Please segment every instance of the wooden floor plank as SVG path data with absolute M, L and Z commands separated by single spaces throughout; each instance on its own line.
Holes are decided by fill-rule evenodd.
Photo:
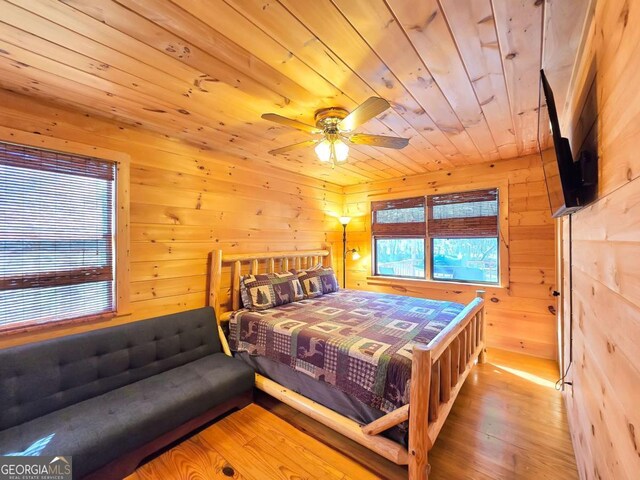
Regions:
M 333 467 L 329 463 L 317 456 L 305 445 L 294 441 L 289 434 L 292 429 L 288 428 L 264 426 L 261 422 L 256 421 L 256 411 L 260 408 L 254 406 L 229 417 L 226 421 L 236 423 L 239 428 L 259 432 L 258 436 L 246 445 L 250 448 L 254 448 L 259 451 L 277 452 L 277 460 L 279 464 L 295 465 L 297 471 L 307 472 L 310 478 L 325 478 L 329 480 L 341 480 L 345 473 Z
M 170 478 L 176 480 L 213 480 L 228 479 L 243 480 L 247 478 L 239 474 L 225 458 L 209 445 L 203 442 L 200 437 L 196 435 L 138 469 L 128 480 L 156 480 L 162 478 Z
M 322 478 L 330 478 L 337 475 L 343 477 L 346 471 L 355 478 L 365 480 L 379 478 L 348 457 L 337 453 L 334 449 L 310 437 L 306 434 L 292 426 L 279 417 L 256 405 L 252 405 L 235 414 L 234 418 L 243 423 L 249 428 L 260 430 L 261 437 L 274 439 L 274 445 L 277 449 L 279 443 L 287 449 L 314 466 L 314 471 L 327 472 Z
M 514 353 L 491 350 L 486 365 L 477 365 L 462 390 L 442 431 L 429 455 L 432 472 L 429 480 L 459 479 L 488 480 L 578 479 L 577 471 L 563 403 L 554 387 L 558 374 L 557 365 L 553 362 Z M 160 478 L 170 480 L 190 480 L 230 478 L 243 479 L 331 479 L 336 480 L 407 479 L 407 467 L 399 467 L 293 409 L 260 392 L 255 404 L 231 414 L 138 469 L 128 480 L 148 480 Z

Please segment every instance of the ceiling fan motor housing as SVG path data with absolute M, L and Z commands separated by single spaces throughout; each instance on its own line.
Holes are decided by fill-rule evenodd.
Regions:
M 347 110 L 337 107 L 329 107 L 331 108 L 326 108 L 316 111 L 315 116 L 316 126 L 321 129 L 326 133 L 331 133 L 335 134 L 339 133 L 337 124 L 349 114 Z

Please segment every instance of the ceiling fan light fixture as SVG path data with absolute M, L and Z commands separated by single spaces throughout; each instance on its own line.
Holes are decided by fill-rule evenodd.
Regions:
M 347 144 L 340 139 L 336 139 L 333 144 L 335 156 L 335 163 L 343 163 L 347 160 L 349 152 L 349 148 Z
M 332 146 L 331 142 L 326 138 L 317 144 L 314 150 L 319 160 L 323 162 L 328 162 L 331 160 Z
M 349 149 L 348 145 L 338 138 L 326 138 L 316 145 L 315 152 L 320 161 L 335 164 L 344 163 L 348 159 Z

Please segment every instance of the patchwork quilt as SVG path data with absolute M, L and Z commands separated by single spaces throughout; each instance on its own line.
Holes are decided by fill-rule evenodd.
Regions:
M 233 351 L 243 351 L 253 355 L 262 355 L 329 384 L 374 408 L 387 413 L 409 402 L 412 348 L 417 343 L 427 344 L 463 310 L 464 305 L 457 303 L 352 290 L 340 290 L 336 292 L 260 311 L 240 310 L 234 313 L 230 322 L 230 346 Z

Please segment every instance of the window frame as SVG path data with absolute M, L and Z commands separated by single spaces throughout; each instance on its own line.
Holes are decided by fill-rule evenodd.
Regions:
M 378 203 L 397 204 L 392 208 L 375 208 L 371 202 L 371 222 L 373 262 L 373 275 L 378 277 L 397 278 L 412 280 L 426 280 L 429 266 L 426 257 L 428 245 L 426 230 L 427 222 L 427 210 L 426 197 L 420 195 L 415 196 L 399 198 L 394 198 L 379 201 Z M 424 276 L 422 277 L 391 275 L 377 274 L 378 264 L 376 245 L 378 239 L 423 239 L 425 256 L 424 267 Z M 423 215 L 423 222 L 406 222 L 396 223 L 376 222 L 378 211 L 382 211 L 394 209 L 417 208 L 419 203 L 422 203 Z M 389 227 L 395 227 L 399 229 L 403 229 L 406 231 L 398 233 L 390 230 Z M 378 234 L 373 231 L 377 229 L 381 230 Z
M 451 288 L 451 285 L 488 287 L 493 288 L 509 288 L 510 283 L 509 274 L 509 183 L 505 180 L 489 182 L 471 182 L 466 186 L 462 188 L 458 185 L 439 186 L 433 189 L 403 192 L 402 196 L 395 194 L 388 194 L 377 196 L 371 201 L 390 201 L 419 196 L 425 196 L 425 225 L 428 221 L 428 215 L 427 196 L 435 195 L 468 192 L 477 190 L 498 189 L 498 273 L 499 279 L 497 283 L 486 283 L 470 281 L 434 279 L 432 272 L 433 268 L 432 261 L 432 242 L 428 234 L 428 226 L 425 235 L 425 278 L 391 276 L 376 274 L 376 267 L 377 263 L 375 247 L 375 240 L 376 236 L 371 229 L 371 269 L 370 274 L 367 278 L 368 282 L 381 285 L 399 285 L 403 283 L 410 285 L 414 282 L 427 283 L 435 287 Z M 369 202 L 371 218 L 369 224 L 373 226 L 373 211 Z M 388 235 L 387 237 L 400 238 L 403 236 Z
M 131 314 L 130 301 L 130 265 L 129 256 L 130 234 L 129 230 L 130 218 L 130 158 L 127 154 L 117 151 L 35 134 L 7 128 L 0 128 L 0 141 L 7 143 L 30 147 L 57 152 L 90 157 L 114 163 L 116 167 L 115 180 L 114 211 L 114 259 L 113 263 L 114 275 L 114 311 L 106 313 L 77 317 L 61 320 L 55 320 L 47 319 L 18 322 L 0 326 L 0 336 L 31 332 L 41 330 L 72 326 L 78 324 L 101 321 L 107 321 L 119 317 Z

